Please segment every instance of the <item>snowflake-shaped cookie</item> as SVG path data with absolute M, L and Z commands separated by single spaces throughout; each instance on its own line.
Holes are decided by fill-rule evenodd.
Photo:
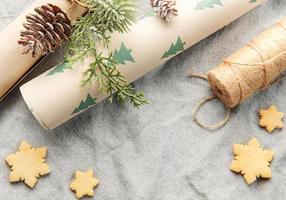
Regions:
M 94 194 L 94 187 L 96 187 L 98 185 L 99 181 L 93 177 L 93 171 L 91 170 L 87 170 L 86 172 L 76 171 L 75 176 L 75 178 L 70 185 L 71 190 L 75 191 L 76 195 L 77 198 L 81 198 L 86 195 L 89 196 L 93 196 Z
M 266 128 L 266 129 L 270 134 L 274 129 L 279 128 L 283 128 L 283 124 L 282 120 L 284 116 L 284 113 L 280 112 L 278 112 L 276 107 L 273 105 L 266 110 L 260 110 L 259 115 L 260 113 L 260 118 L 259 125 L 262 127 Z
M 257 177 L 270 178 L 272 177 L 271 168 L 269 167 L 274 155 L 274 152 L 270 150 L 264 150 L 261 148 L 259 143 L 256 138 L 252 138 L 246 145 L 238 144 L 234 144 L 233 147 L 233 151 L 235 156 L 233 161 L 232 162 L 230 169 L 235 172 L 240 173 L 243 175 L 245 180 L 247 184 L 250 184 L 256 181 Z
M 37 178 L 41 175 L 42 176 L 47 174 L 51 172 L 48 165 L 45 160 L 46 155 L 47 153 L 47 149 L 46 147 L 38 148 L 33 148 L 31 145 L 24 141 L 22 141 L 18 150 L 15 154 L 11 154 L 6 157 L 6 161 L 7 163 L 11 168 L 10 178 L 10 182 L 15 182 L 24 181 L 25 184 L 32 188 L 34 187 L 37 182 Z

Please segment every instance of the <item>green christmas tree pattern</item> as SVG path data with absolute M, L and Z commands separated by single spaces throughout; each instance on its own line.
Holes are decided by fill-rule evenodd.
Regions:
M 64 72 L 65 69 L 72 69 L 71 64 L 67 62 L 63 61 L 65 62 L 63 62 L 59 64 L 48 73 L 47 76 L 50 76 L 55 75 L 55 74 Z
M 84 101 L 82 100 L 79 106 L 77 108 L 76 107 L 72 113 L 73 114 L 75 114 L 87 109 L 92 106 L 96 104 L 96 99 L 92 98 L 90 94 L 88 94 L 86 100 Z
M 134 57 L 133 59 L 131 52 L 132 54 L 132 50 L 127 48 L 124 44 L 123 42 L 122 42 L 119 50 L 115 49 L 113 56 L 113 60 L 117 62 L 119 64 L 127 64 L 124 62 L 128 61 L 136 63 L 135 62 Z
M 172 42 L 170 49 L 169 47 L 168 51 L 165 52 L 161 58 L 161 59 L 166 58 L 170 56 L 176 55 L 178 53 L 184 50 L 184 46 L 186 43 L 182 41 L 181 37 L 179 35 L 175 44 L 173 43 Z
M 224 6 L 223 5 L 221 1 L 222 0 L 200 0 L 197 4 L 195 8 L 195 9 L 200 10 L 198 9 L 210 8 L 214 8 L 214 5 Z

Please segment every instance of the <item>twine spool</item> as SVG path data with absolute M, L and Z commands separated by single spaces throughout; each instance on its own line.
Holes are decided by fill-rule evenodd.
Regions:
M 208 80 L 216 96 L 228 107 L 232 108 L 249 98 L 252 94 L 269 86 L 285 71 L 286 67 L 286 17 L 265 31 L 255 38 L 248 44 L 224 60 L 224 62 L 214 69 L 209 71 L 207 75 Z
M 228 121 L 230 117 L 231 108 L 233 108 L 250 97 L 254 93 L 268 87 L 281 77 L 286 70 L 286 17 L 268 29 L 255 38 L 249 43 L 224 60 L 224 62 L 217 67 L 209 71 L 206 78 L 203 74 L 196 73 L 191 70 L 187 73 L 189 77 L 204 79 L 208 81 L 216 97 L 211 96 L 203 98 L 197 105 L 194 110 L 193 117 L 193 121 L 203 128 L 211 130 L 217 129 L 223 127 Z M 226 105 L 226 114 L 223 120 L 213 125 L 208 125 L 203 123 L 198 120 L 197 115 L 200 108 L 203 105 L 214 98 L 218 98 Z

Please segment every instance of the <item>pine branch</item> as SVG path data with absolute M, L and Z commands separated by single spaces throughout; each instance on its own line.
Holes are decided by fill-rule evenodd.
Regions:
M 136 17 L 135 5 L 134 0 L 81 0 L 89 7 L 89 12 L 84 16 L 75 22 L 72 35 L 70 39 L 69 48 L 70 53 L 75 53 L 82 50 L 82 49 L 89 48 L 91 44 L 89 43 L 102 42 L 107 48 L 110 41 L 110 33 L 116 32 L 127 32 L 129 26 L 135 21 Z
M 131 86 L 127 83 L 125 79 L 116 68 L 117 64 L 112 58 L 113 52 L 110 52 L 108 57 L 104 56 L 102 52 L 98 52 L 97 47 L 99 43 L 103 44 L 107 49 L 110 42 L 110 35 L 114 32 L 127 32 L 129 26 L 135 21 L 136 17 L 135 5 L 134 0 L 81 0 L 89 9 L 88 13 L 75 22 L 72 35 L 68 46 L 66 60 L 73 64 L 81 61 L 88 56 L 93 59 L 88 69 L 84 73 L 84 77 L 82 81 L 82 86 L 85 87 L 90 85 L 95 80 L 99 85 L 99 90 L 104 93 L 108 93 L 111 97 L 109 99 L 111 103 L 113 99 L 113 94 L 117 92 L 117 99 L 121 102 L 126 102 L 128 99 L 134 107 L 138 107 L 149 102 L 144 98 L 144 94 L 142 92 L 138 92 Z
M 112 102 L 113 100 L 113 94 L 117 92 L 117 100 L 123 103 L 129 99 L 132 105 L 137 108 L 149 102 L 144 97 L 144 93 L 140 92 L 136 92 L 136 90 L 130 85 L 128 85 L 125 79 L 117 69 L 116 66 L 116 62 L 112 60 L 112 54 L 109 55 L 109 57 L 104 57 L 101 52 L 98 56 L 97 54 L 95 61 L 90 64 L 90 68 L 84 72 L 84 78 L 82 82 L 82 86 L 86 86 L 92 83 L 93 80 L 97 81 L 99 85 L 99 90 L 110 95 L 109 101 Z

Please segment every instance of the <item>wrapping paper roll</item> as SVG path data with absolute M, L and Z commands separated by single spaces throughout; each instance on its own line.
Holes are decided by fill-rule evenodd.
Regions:
M 223 27 L 263 2 L 263 0 L 218 0 L 214 1 L 204 0 L 177 0 L 177 5 L 179 12 L 179 16 L 175 17 L 170 23 L 166 23 L 157 17 L 153 16 L 147 15 L 132 26 L 130 32 L 125 34 L 121 34 L 117 33 L 113 35 L 110 47 L 114 52 L 114 59 L 121 64 L 117 67 L 130 83 L 131 82 L 141 77 L 169 59 Z M 20 88 L 22 94 L 29 108 L 44 128 L 48 129 L 52 129 L 58 126 L 99 102 L 107 97 L 98 91 L 98 85 L 95 83 L 88 88 L 84 88 L 80 87 L 80 83 L 83 77 L 82 73 L 86 70 L 90 62 L 88 58 L 83 63 L 72 66 L 72 67 L 65 64 L 60 64 L 43 74 L 27 83 Z
M 19 45 L 17 42 L 20 36 L 20 31 L 24 29 L 22 24 L 26 21 L 26 15 L 34 12 L 34 8 L 50 3 L 56 5 L 60 7 L 65 11 L 69 9 L 72 3 L 68 0 L 37 0 L 21 14 L 0 33 L 0 42 L 1 46 L 0 53 L 1 51 L 0 64 L 0 71 L 1 75 L 0 82 L 0 99 L 3 99 L 6 95 L 15 85 L 32 67 L 36 63 L 40 60 L 42 56 L 38 56 L 34 58 L 29 54 L 27 55 L 22 55 L 23 50 L 23 46 Z M 84 14 L 85 10 L 79 6 L 75 5 L 67 13 L 71 20 L 73 21 L 81 15 Z

